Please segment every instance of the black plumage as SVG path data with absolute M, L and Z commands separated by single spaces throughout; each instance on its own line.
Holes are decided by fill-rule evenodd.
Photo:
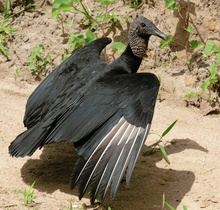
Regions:
M 57 67 L 36 89 L 29 98 L 26 105 L 26 110 L 24 118 L 24 124 L 28 129 L 22 133 L 13 141 L 9 147 L 9 151 L 12 156 L 21 157 L 28 155 L 32 155 L 36 149 L 40 148 L 47 144 L 65 141 L 73 142 L 77 153 L 79 157 L 72 174 L 71 183 L 71 189 L 79 182 L 79 199 L 83 197 L 88 187 L 90 186 L 90 198 L 92 205 L 99 193 L 101 203 L 104 199 L 107 191 L 111 187 L 111 199 L 114 199 L 120 182 L 126 170 L 126 181 L 128 185 L 139 154 L 148 134 L 153 116 L 154 108 L 159 88 L 159 82 L 156 76 L 150 73 L 136 73 L 146 52 L 148 45 L 148 41 L 151 35 L 155 35 L 163 39 L 167 37 L 153 25 L 150 21 L 143 17 L 138 17 L 132 22 L 129 32 L 129 42 L 123 54 L 113 62 L 108 64 L 100 59 L 100 53 L 112 40 L 108 38 L 100 38 L 86 45 L 78 50 L 69 58 Z

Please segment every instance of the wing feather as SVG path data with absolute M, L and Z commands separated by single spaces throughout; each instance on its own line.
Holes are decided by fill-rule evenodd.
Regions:
M 114 172 L 112 181 L 111 186 L 111 197 L 112 201 L 114 199 L 119 186 L 119 184 L 122 178 L 127 167 L 130 156 L 133 151 L 133 149 L 139 135 L 140 135 L 141 131 L 144 128 L 139 127 L 137 128 L 135 128 L 135 137 L 132 138 L 127 142 L 125 144 L 121 154 L 122 154 L 118 161 L 117 160 L 116 168 L 115 172 Z
M 144 144 L 150 129 L 150 124 L 148 124 L 144 132 L 143 131 L 143 135 L 138 138 L 138 140 L 134 146 L 133 153 L 132 151 L 131 155 L 126 172 L 126 184 L 128 187 L 130 182 L 131 176 L 133 171 L 139 155 Z
M 30 139 L 24 139 L 23 143 L 27 144 L 28 151 L 21 151 L 26 154 L 33 153 L 38 146 L 55 142 L 66 141 L 73 141 L 79 158 L 74 168 L 71 180 L 71 189 L 79 182 L 79 198 L 82 198 L 89 186 L 91 190 L 90 197 L 91 203 L 94 203 L 96 196 L 100 193 L 100 201 L 103 201 L 109 188 L 111 191 L 111 199 L 114 199 L 121 180 L 126 171 L 126 182 L 128 185 L 139 154 L 149 131 L 159 86 L 158 80 L 154 74 L 144 73 L 146 74 L 127 74 L 111 77 L 107 76 L 92 82 L 88 87 L 92 87 L 85 90 L 78 96 L 76 92 L 70 97 L 72 89 L 66 93 L 69 100 L 65 101 L 65 96 L 60 96 L 59 100 L 64 100 L 60 105 L 56 103 L 41 125 L 45 132 L 45 136 L 38 137 L 42 132 L 38 132 L 37 125 L 33 126 L 33 131 L 36 135 L 36 144 L 29 144 Z M 15 142 L 13 142 L 10 151 L 12 155 L 14 150 L 20 155 Z
M 83 172 L 81 176 L 80 189 L 79 187 L 80 197 L 84 197 L 83 196 L 90 182 L 93 177 L 95 171 L 97 171 L 97 169 L 98 165 L 102 165 L 103 168 L 103 159 L 102 159 L 104 155 L 109 154 L 109 150 L 112 150 L 112 146 L 113 148 L 115 144 L 115 141 L 120 141 L 120 138 L 117 137 L 124 134 L 125 124 L 121 119 L 118 123 L 106 137 L 101 141 L 99 146 L 95 149 L 93 153 L 90 157 L 88 162 L 86 164 Z
M 72 94 L 93 78 L 97 73 L 96 69 L 101 70 L 104 68 L 103 63 L 106 65 L 100 58 L 100 54 L 103 49 L 112 41 L 108 38 L 101 38 L 93 41 L 82 47 L 72 54 L 69 58 L 64 61 L 46 77 L 30 96 L 27 102 L 26 107 L 25 114 L 23 122 L 26 127 L 29 128 L 44 118 L 50 108 L 51 104 L 55 104 L 54 103 L 62 93 L 68 93 L 68 89 L 72 86 Z
M 92 107 L 102 103 L 108 107 L 118 107 L 119 110 L 122 110 L 122 114 L 118 116 L 120 120 L 118 120 L 112 129 L 107 132 L 102 132 L 102 136 L 98 134 L 101 129 L 96 131 L 97 135 L 90 139 L 86 143 L 88 148 L 91 148 L 91 144 L 101 137 L 100 144 L 95 146 L 93 152 L 88 157 L 87 161 L 77 179 L 75 182 L 80 181 L 80 199 L 83 195 L 90 184 L 90 195 L 91 203 L 94 203 L 97 195 L 100 194 L 100 201 L 103 201 L 109 188 L 111 188 L 111 199 L 114 199 L 121 180 L 126 171 L 126 184 L 128 185 L 138 157 L 149 132 L 151 122 L 153 115 L 154 108 L 159 87 L 158 81 L 154 75 L 148 80 L 150 74 L 143 74 L 141 75 L 124 75 L 117 79 L 112 78 L 111 82 L 115 83 L 115 85 L 111 84 L 105 85 L 105 78 L 99 81 L 101 82 L 95 85 L 94 89 L 85 94 L 85 100 L 87 105 L 88 103 Z M 84 156 L 86 153 L 86 148 L 80 155 Z M 128 78 L 130 78 L 134 84 L 130 83 Z M 121 87 L 116 84 L 122 84 L 122 87 Z M 126 87 L 124 91 L 123 87 Z M 103 90 L 100 93 L 99 90 Z M 107 122 L 106 126 L 109 126 Z

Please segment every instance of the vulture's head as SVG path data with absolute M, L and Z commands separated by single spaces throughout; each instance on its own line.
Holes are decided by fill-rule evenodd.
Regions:
M 160 38 L 165 40 L 166 39 L 166 35 L 159 30 L 151 21 L 142 16 L 139 16 L 131 23 L 129 31 L 129 43 L 131 47 L 132 51 L 136 56 L 140 57 L 144 57 L 144 54 L 145 56 L 148 45 L 148 41 L 151 35 L 154 35 L 159 37 Z

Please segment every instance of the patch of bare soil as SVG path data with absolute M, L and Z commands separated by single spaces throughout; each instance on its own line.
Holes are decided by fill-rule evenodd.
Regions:
M 197 90 L 201 82 L 206 76 L 208 70 L 204 65 L 194 62 L 190 71 L 185 63 L 186 59 L 185 50 L 173 47 L 172 55 L 176 55 L 179 59 L 175 62 L 170 62 L 170 57 L 168 49 L 159 50 L 159 39 L 152 37 L 149 46 L 148 56 L 142 65 L 140 71 L 149 71 L 154 72 L 161 77 L 163 86 L 160 96 L 163 100 L 157 103 L 152 128 L 152 133 L 161 134 L 174 120 L 178 120 L 177 124 L 164 140 L 171 164 L 169 165 L 164 161 L 160 152 L 146 157 L 140 156 L 131 180 L 130 187 L 126 188 L 125 183 L 121 183 L 115 200 L 111 203 L 108 198 L 104 204 L 114 210 L 152 210 L 161 209 L 163 192 L 165 193 L 167 202 L 177 209 L 182 209 L 183 205 L 195 210 L 203 209 L 214 210 L 220 209 L 220 181 L 219 177 L 220 171 L 220 129 L 220 115 L 214 115 L 203 116 L 200 110 L 194 107 L 186 108 L 183 97 L 187 90 Z M 49 145 L 34 153 L 33 157 L 13 158 L 8 155 L 8 146 L 15 137 L 24 130 L 22 123 L 26 101 L 28 97 L 37 86 L 39 82 L 34 81 L 33 77 L 28 71 L 25 62 L 30 53 L 33 46 L 43 44 L 54 60 L 54 65 L 58 65 L 60 61 L 60 53 L 70 47 L 63 42 L 62 32 L 58 22 L 51 20 L 51 5 L 46 1 L 44 7 L 31 12 L 25 12 L 16 18 L 14 24 L 17 29 L 13 39 L 7 46 L 11 54 L 9 60 L 0 55 L 0 148 L 0 209 L 7 209 L 14 210 L 27 209 L 21 202 L 22 195 L 16 191 L 29 187 L 35 181 L 34 191 L 36 195 L 35 205 L 31 209 L 49 210 L 68 209 L 71 198 L 75 209 L 79 209 L 82 203 L 90 204 L 88 195 L 79 202 L 76 188 L 72 192 L 69 187 L 70 176 L 76 159 L 72 145 L 66 144 L 59 144 Z M 182 31 L 182 22 L 178 15 L 172 11 L 165 8 L 163 0 L 147 1 L 141 10 L 135 11 L 128 9 L 128 13 L 134 17 L 136 13 L 141 14 L 150 19 L 166 34 L 175 34 L 176 39 L 183 44 L 187 41 Z M 219 39 L 220 21 L 219 13 L 220 3 L 217 1 L 193 0 L 190 6 L 194 21 L 203 38 L 217 40 Z M 113 38 L 125 42 L 126 42 L 127 25 L 125 23 Z M 150 134 L 143 151 L 148 150 L 147 146 L 158 139 L 155 135 Z M 15 79 L 14 75 L 16 68 L 24 69 Z M 67 33 L 72 30 L 77 31 L 82 30 L 73 26 L 73 28 L 66 28 Z M 181 3 L 186 4 L 186 0 Z M 186 14 L 182 10 L 182 15 Z M 110 33 L 111 38 L 114 33 Z

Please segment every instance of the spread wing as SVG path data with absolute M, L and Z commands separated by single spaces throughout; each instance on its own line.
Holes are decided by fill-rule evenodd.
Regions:
M 73 92 L 74 92 L 91 79 L 96 73 L 95 69 L 100 70 L 98 67 L 104 63 L 100 58 L 100 54 L 103 49 L 112 41 L 108 38 L 100 38 L 82 47 L 71 55 L 71 56 L 62 63 L 52 72 L 51 72 L 35 90 L 31 95 L 28 100 L 26 105 L 26 109 L 24 119 L 24 124 L 27 128 L 31 127 L 41 120 L 46 114 L 49 108 L 61 93 L 61 92 L 65 92 L 67 87 L 68 89 L 70 84 Z
M 108 189 L 111 188 L 111 198 L 114 199 L 120 182 L 126 170 L 126 181 L 128 185 L 138 156 L 145 141 L 149 131 L 152 119 L 157 95 L 159 88 L 159 81 L 155 75 L 148 73 L 141 73 L 139 74 L 127 74 L 104 77 L 96 81 L 82 97 L 65 111 L 56 124 L 44 142 L 45 145 L 53 142 L 66 141 L 73 141 L 75 145 L 77 153 L 80 157 L 77 162 L 73 172 L 71 184 L 72 188 L 79 182 L 79 198 L 81 199 L 90 184 L 91 190 L 90 194 L 91 200 L 93 204 L 98 193 L 102 202 Z

